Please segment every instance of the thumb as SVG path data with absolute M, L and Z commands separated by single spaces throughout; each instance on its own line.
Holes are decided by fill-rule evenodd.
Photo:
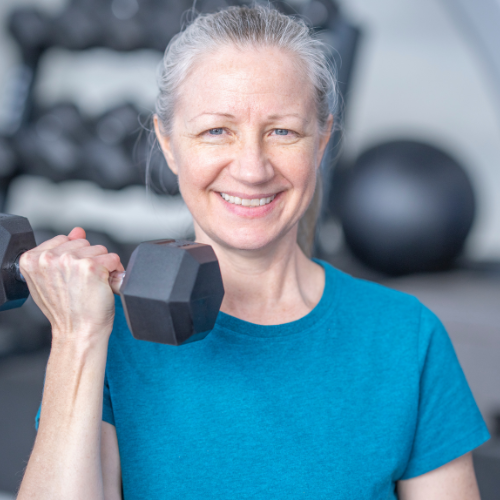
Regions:
M 69 240 L 84 239 L 86 238 L 86 233 L 84 229 L 80 227 L 74 227 L 68 235 Z

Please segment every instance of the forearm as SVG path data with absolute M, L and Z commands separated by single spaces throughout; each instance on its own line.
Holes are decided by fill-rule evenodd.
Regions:
M 414 478 L 398 482 L 398 497 L 401 500 L 480 500 L 480 496 L 475 475 L 471 453 L 468 453 L 436 469 Z
M 103 335 L 92 341 L 80 341 L 86 336 L 75 333 L 71 340 L 54 341 L 47 367 L 39 430 L 20 490 L 18 500 L 32 499 L 71 500 L 92 498 L 96 500 L 104 498 L 100 457 L 100 433 L 102 414 L 102 399 L 108 335 Z

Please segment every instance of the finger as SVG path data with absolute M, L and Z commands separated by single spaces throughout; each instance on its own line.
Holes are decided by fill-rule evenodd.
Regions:
M 106 247 L 102 245 L 96 245 L 92 246 L 84 246 L 80 248 L 75 249 L 72 253 L 79 258 L 96 257 L 102 255 L 108 254 L 108 251 Z
M 86 237 L 86 233 L 82 228 L 76 227 L 70 232 L 68 236 L 64 235 L 59 235 L 46 241 L 35 247 L 39 250 L 43 251 L 52 249 L 57 247 L 63 244 L 73 240 L 84 240 Z
M 80 227 L 74 227 L 68 235 L 69 240 L 82 239 L 86 239 L 86 233 L 84 229 Z
M 109 283 L 112 289 L 115 294 L 119 294 L 120 289 L 123 281 L 123 279 L 125 276 L 125 272 L 123 271 L 113 271 L 109 276 Z
M 46 251 L 44 250 L 49 250 L 69 241 L 68 237 L 64 235 L 59 235 L 55 237 L 45 241 L 36 247 L 37 250 Z
M 109 254 L 110 253 L 98 256 L 93 258 L 92 260 L 106 268 L 109 274 L 115 271 L 124 272 L 124 268 L 120 260 L 120 258 L 117 254 L 113 253 Z
M 66 241 L 63 241 L 62 238 L 60 239 L 61 243 L 43 247 L 44 244 L 40 245 L 36 250 L 43 251 L 49 250 L 53 251 L 57 255 L 61 255 L 62 253 L 73 252 L 86 247 L 90 247 L 88 240 L 82 239 L 69 240 L 65 235 Z M 60 237 L 57 237 L 52 239 L 55 240 Z

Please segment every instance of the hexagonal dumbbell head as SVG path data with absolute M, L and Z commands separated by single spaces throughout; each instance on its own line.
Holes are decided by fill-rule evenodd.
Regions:
M 160 240 L 141 243 L 132 254 L 120 292 L 128 324 L 134 338 L 173 345 L 179 345 L 204 338 L 214 326 L 224 294 L 222 279 L 217 259 L 211 246 L 185 241 Z
M 26 218 L 18 216 L 6 214 L 0 214 L 0 311 L 11 309 L 22 306 L 30 294 L 26 283 L 18 279 L 16 272 L 16 262 L 19 256 L 24 252 L 36 246 L 35 240 L 31 226 Z

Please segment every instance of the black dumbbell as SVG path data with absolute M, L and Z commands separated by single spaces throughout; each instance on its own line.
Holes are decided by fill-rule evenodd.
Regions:
M 148 8 L 142 8 L 138 14 L 140 22 L 147 27 L 145 39 L 145 46 L 163 52 L 167 46 L 172 37 L 180 31 L 186 11 L 192 8 L 193 4 L 192 0 L 171 0 L 167 2 L 164 0 L 149 0 L 148 4 Z
M 95 132 L 82 147 L 82 169 L 81 174 L 84 179 L 91 180 L 105 189 L 119 189 L 134 184 L 143 184 L 143 178 L 139 166 L 134 163 L 133 153 L 140 129 L 139 112 L 132 104 L 126 103 L 109 110 L 96 120 L 93 127 Z
M 213 327 L 223 298 L 224 292 L 218 261 L 211 246 L 187 241 L 177 241 L 168 239 L 141 243 L 132 254 L 120 290 L 120 295 L 129 326 L 134 338 L 172 345 L 179 345 L 203 339 Z M 30 294 L 19 268 L 19 258 L 26 251 L 36 246 L 32 228 L 26 218 L 14 215 L 0 214 L 0 311 L 20 307 Z
M 79 177 L 80 172 L 83 168 L 82 155 L 82 146 L 91 136 L 88 126 L 75 105 L 71 103 L 62 102 L 42 111 L 38 112 L 33 122 L 19 130 L 14 137 L 14 145 L 21 161 L 22 169 L 30 174 L 44 176 L 56 182 Z
M 38 56 L 50 43 L 50 23 L 49 18 L 36 8 L 28 7 L 22 7 L 14 10 L 10 13 L 8 21 L 8 28 L 12 35 L 19 45 L 24 56 L 29 58 Z
M 100 2 L 78 2 L 72 1 L 65 9 L 52 19 L 52 44 L 72 50 L 83 50 L 104 45 L 103 44 L 106 28 L 102 22 L 101 16 L 97 14 L 100 8 Z
M 11 180 L 18 174 L 18 159 L 8 139 L 0 136 L 0 210 L 4 207 L 9 187 Z
M 146 47 L 146 36 L 149 28 L 141 21 L 140 10 L 148 7 L 143 1 L 139 2 L 136 0 L 114 0 L 107 5 L 103 4 L 100 13 L 106 27 L 104 38 L 104 44 L 105 46 L 118 51 L 129 51 Z

